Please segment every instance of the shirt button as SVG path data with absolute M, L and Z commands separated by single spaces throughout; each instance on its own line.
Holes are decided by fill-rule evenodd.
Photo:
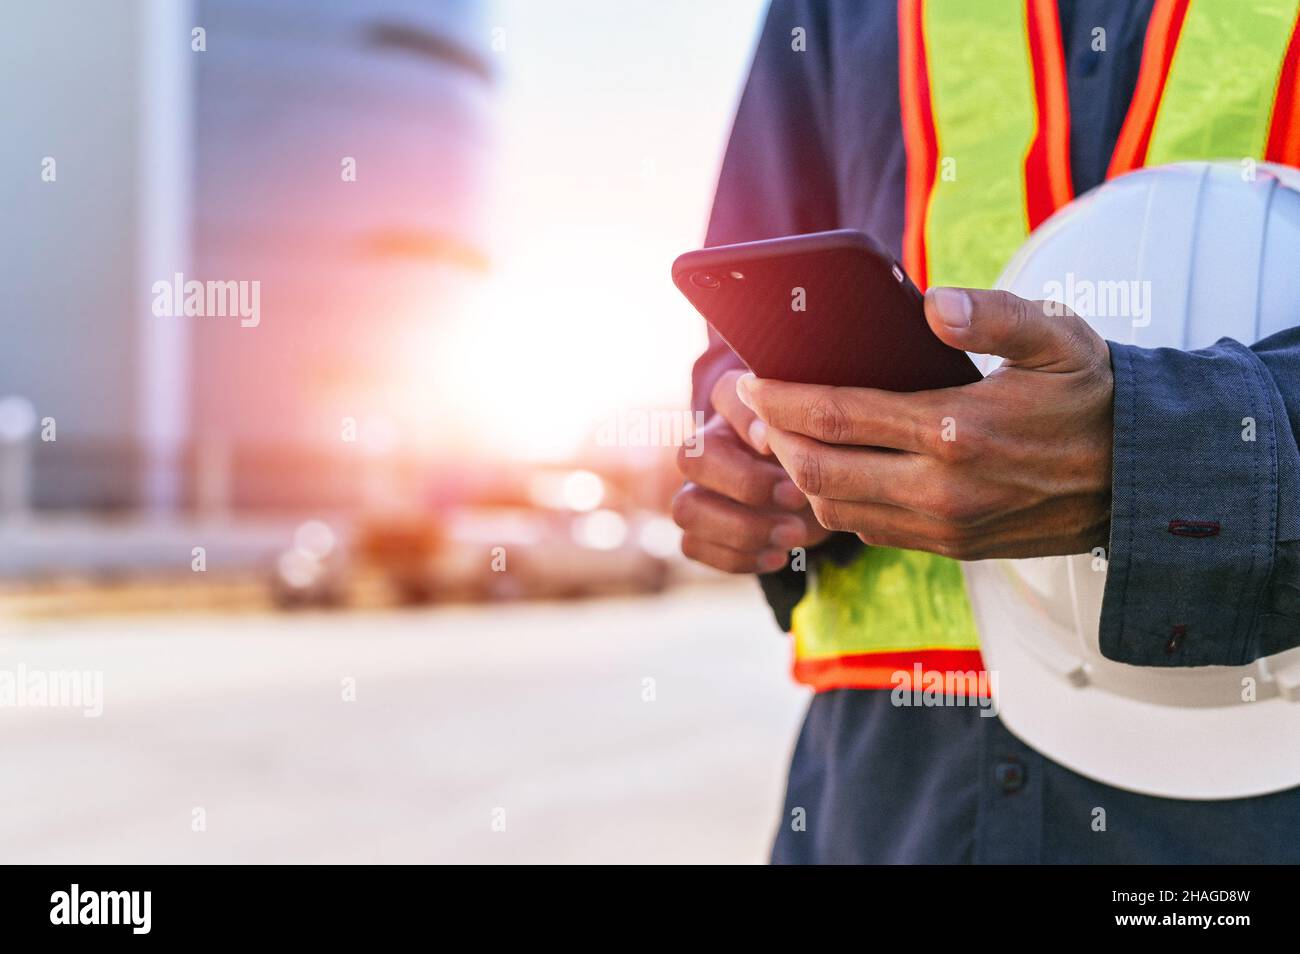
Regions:
M 1023 764 L 1016 759 L 1008 758 L 998 763 L 995 769 L 995 777 L 999 786 L 1005 794 L 1012 794 L 1022 789 L 1026 781 L 1026 770 Z

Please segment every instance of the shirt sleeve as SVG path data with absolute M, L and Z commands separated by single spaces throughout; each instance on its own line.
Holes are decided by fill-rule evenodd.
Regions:
M 1276 334 L 1249 348 L 1227 338 L 1204 350 L 1187 352 L 1110 343 L 1114 382 L 1114 452 L 1109 563 L 1101 616 L 1100 649 L 1107 658 L 1132 665 L 1175 667 L 1244 664 L 1300 645 L 1300 461 L 1296 433 L 1300 417 L 1300 327 Z
M 725 152 L 705 244 L 720 245 L 837 228 L 839 219 L 831 144 L 830 41 L 826 5 L 812 0 L 774 0 L 768 10 Z M 728 370 L 744 365 L 710 327 L 707 350 L 695 361 L 692 377 L 693 409 L 711 416 L 710 393 L 718 378 Z M 806 574 L 787 568 L 758 577 L 781 629 L 790 629 L 792 608 L 804 594 Z M 839 547 L 862 546 L 856 537 L 849 534 Z

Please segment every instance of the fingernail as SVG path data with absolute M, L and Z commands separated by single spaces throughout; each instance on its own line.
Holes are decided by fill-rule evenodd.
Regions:
M 773 499 L 777 505 L 790 510 L 802 510 L 807 504 L 807 499 L 795 484 L 787 479 L 781 479 L 775 486 L 773 492 Z
M 931 289 L 930 293 L 941 321 L 950 328 L 957 329 L 969 327 L 971 319 L 971 302 L 969 296 L 960 289 L 945 287 Z
M 787 551 L 798 545 L 803 538 L 804 532 L 803 524 L 797 521 L 783 521 L 776 524 L 771 533 L 769 541 L 771 545 L 783 551 Z
M 753 373 L 745 373 L 737 379 L 736 386 L 737 395 L 743 404 L 752 410 L 753 408 L 749 395 L 750 382 L 756 377 Z
M 768 450 L 767 437 L 768 427 L 763 421 L 756 419 L 750 425 L 748 429 L 748 434 L 751 445 L 761 452 L 766 453 Z
M 788 558 L 787 553 L 783 550 L 779 551 L 763 551 L 759 556 L 757 562 L 760 572 L 766 573 L 778 570 L 785 566 Z

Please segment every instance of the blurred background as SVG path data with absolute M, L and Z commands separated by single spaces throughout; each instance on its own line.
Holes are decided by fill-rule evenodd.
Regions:
M 804 697 L 787 679 L 788 652 L 751 580 L 728 580 L 685 564 L 668 514 L 677 445 L 690 440 L 688 365 L 704 343 L 703 325 L 667 278 L 673 257 L 700 244 L 721 154 L 763 10 L 761 0 L 279 0 L 54 0 L 10 8 L 0 42 L 3 232 L 0 387 L 0 857 L 9 862 L 444 861 L 762 861 L 778 818 L 783 772 Z M 103 714 L 42 702 L 33 686 L 60 673 L 99 674 Z M 247 309 L 223 315 L 185 313 L 192 286 L 205 313 L 228 292 Z

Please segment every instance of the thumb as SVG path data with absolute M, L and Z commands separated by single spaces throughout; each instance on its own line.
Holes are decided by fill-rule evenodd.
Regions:
M 1093 359 L 1095 333 L 1067 307 L 1057 302 L 1025 300 L 1005 291 L 938 287 L 929 289 L 925 297 L 925 313 L 931 329 L 946 344 L 965 351 L 1002 356 L 1009 365 L 1050 371 L 1068 371 L 1086 366 Z

